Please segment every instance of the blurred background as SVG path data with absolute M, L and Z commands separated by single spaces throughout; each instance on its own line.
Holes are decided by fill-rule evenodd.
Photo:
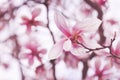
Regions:
M 119 10 L 120 4 L 120 0 L 0 0 L 0 80 L 120 80 L 120 73 L 119 75 L 120 69 L 120 56 L 120 52 L 119 48 L 120 42 L 119 43 L 120 37 L 119 39 L 120 25 L 119 23 L 120 19 L 120 8 Z M 54 18 L 54 12 L 58 12 L 62 14 L 65 18 L 67 23 L 70 27 L 72 26 L 77 22 L 87 18 L 91 18 L 95 17 L 99 18 L 102 22 L 97 32 L 92 35 L 92 41 L 94 42 L 95 41 L 98 46 L 94 44 L 92 44 L 93 48 L 89 47 L 89 53 L 88 53 L 79 54 L 82 50 L 75 50 L 79 55 L 80 56 L 77 56 L 70 53 L 72 52 L 66 51 L 62 51 L 63 54 L 58 58 L 54 60 L 48 60 L 48 54 L 50 50 L 55 43 L 60 41 L 61 39 L 65 37 L 63 33 L 57 28 Z M 93 43 L 90 40 L 89 43 Z M 104 47 L 101 49 L 99 48 Z M 95 49 L 98 48 L 100 49 Z

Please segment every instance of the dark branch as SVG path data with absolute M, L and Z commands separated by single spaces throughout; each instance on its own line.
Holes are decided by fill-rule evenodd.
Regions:
M 98 17 L 101 21 L 103 17 L 103 13 L 101 8 L 97 3 L 93 2 L 90 0 L 84 0 L 87 4 L 97 11 L 98 15 Z M 102 45 L 102 43 L 103 45 L 106 39 L 106 37 L 104 35 L 104 30 L 102 26 L 102 24 L 101 24 L 98 30 L 99 31 L 100 39 L 99 43 Z
M 82 79 L 84 80 L 86 77 L 88 69 L 88 66 L 87 61 L 83 61 L 83 67 L 84 65 L 83 69 L 82 74 L 83 72 L 82 76 Z
M 83 47 L 88 50 L 86 53 L 92 52 L 103 49 L 110 47 L 108 46 L 103 46 L 99 48 L 94 48 L 94 49 L 86 47 L 86 46 L 79 42 L 76 42 L 79 44 Z
M 55 41 L 53 33 L 50 28 L 49 23 L 49 0 L 45 0 L 45 3 L 44 3 L 46 7 L 47 14 L 47 18 L 48 22 L 47 23 L 47 27 L 50 33 L 54 44 L 55 44 Z M 49 61 L 51 62 L 53 71 L 53 76 L 54 80 L 57 80 L 56 76 L 55 65 L 55 60 L 54 60 Z

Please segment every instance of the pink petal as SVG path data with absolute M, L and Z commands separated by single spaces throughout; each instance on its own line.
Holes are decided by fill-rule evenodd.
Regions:
M 89 48 L 92 48 L 93 49 L 97 47 L 102 47 L 96 42 L 98 41 L 94 39 L 90 39 L 88 36 L 82 35 L 81 38 L 82 38 L 81 43 Z
M 32 19 L 36 18 L 39 14 L 40 14 L 41 10 L 40 8 L 37 8 L 33 10 L 32 13 Z
M 32 54 L 30 53 L 23 53 L 25 54 L 21 54 L 20 57 L 20 58 L 25 59 L 26 58 L 30 58 L 28 57 Z
M 44 54 L 48 51 L 45 49 L 41 49 L 41 50 L 37 52 L 40 54 Z
M 63 45 L 66 40 L 67 39 L 64 39 L 54 45 L 48 54 L 48 58 L 49 60 L 58 58 L 60 56 L 63 49 Z
M 80 46 L 81 47 L 71 47 L 73 48 L 69 51 L 74 55 L 77 56 L 82 59 L 84 59 L 88 57 L 89 55 L 89 54 L 85 52 L 88 51 L 84 48 Z
M 120 55 L 120 40 L 117 44 L 115 51 L 114 55 L 115 54 L 116 54 Z
M 29 59 L 29 64 L 32 65 L 33 65 L 34 61 L 34 56 L 30 56 Z
M 27 22 L 28 20 L 29 22 L 29 18 L 26 16 L 22 16 L 22 18 L 21 16 L 22 20 Z
M 96 59 L 95 64 L 95 68 L 98 72 L 99 71 L 101 63 L 102 62 L 98 59 Z
M 55 22 L 57 26 L 61 31 L 62 33 L 63 31 L 64 35 L 68 36 L 67 37 L 71 36 L 69 29 L 65 21 L 64 15 L 63 17 L 61 14 L 56 12 L 55 15 Z
M 68 39 L 68 40 L 64 42 L 63 47 L 64 50 L 66 51 L 70 51 L 71 47 L 72 49 L 72 44 L 71 40 Z
M 27 27 L 27 33 L 30 33 L 31 31 L 31 25 L 28 24 Z
M 20 56 L 20 58 L 25 59 L 25 58 L 28 59 L 28 62 L 31 66 L 34 62 L 34 57 L 35 56 L 31 55 L 31 53 L 27 54 L 24 54 Z
M 104 71 L 108 70 L 112 68 L 112 65 L 109 63 L 105 65 L 103 69 L 103 71 Z
M 99 19 L 95 18 L 90 18 L 92 19 L 87 19 L 80 22 L 77 22 L 73 29 L 75 31 L 89 32 L 93 32 L 97 31 L 98 27 L 100 26 L 101 22 Z
M 37 26 L 42 26 L 46 27 L 46 24 L 41 21 L 34 21 L 34 24 L 32 25 Z

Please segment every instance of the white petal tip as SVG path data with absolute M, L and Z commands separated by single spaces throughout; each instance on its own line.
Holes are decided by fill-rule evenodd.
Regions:
M 63 49 L 66 51 L 70 51 L 71 47 L 72 49 L 72 44 L 71 40 L 67 40 L 67 42 L 66 40 L 63 46 Z

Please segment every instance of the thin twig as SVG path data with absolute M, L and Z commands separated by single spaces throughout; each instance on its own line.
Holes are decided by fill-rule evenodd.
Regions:
M 22 65 L 18 56 L 20 52 L 20 46 L 17 39 L 17 38 L 16 34 L 14 38 L 16 47 L 15 48 L 16 58 L 19 64 L 21 74 L 22 78 L 22 80 L 25 80 L 25 76 L 23 72 Z
M 19 59 L 17 59 L 18 61 L 21 74 L 21 79 L 24 80 L 25 80 L 25 77 L 23 72 L 22 65 Z
M 16 58 L 16 59 L 18 62 L 21 74 L 21 79 L 24 80 L 25 80 L 25 76 L 23 72 L 22 65 L 19 58 L 20 48 L 20 46 L 18 42 L 17 37 L 18 36 L 14 35 L 13 34 L 12 39 L 15 43 L 15 47 L 13 51 L 14 53 L 13 52 L 13 57 Z
M 86 46 L 79 42 L 76 42 L 79 44 L 83 47 L 88 50 L 86 53 L 92 52 L 103 49 L 110 47 L 108 46 L 103 46 L 99 48 L 94 48 L 94 49 L 86 47 Z
M 108 47 L 110 50 L 110 54 L 114 57 L 120 59 L 120 57 L 116 55 L 112 52 L 112 47 L 114 40 L 115 42 L 116 32 L 113 39 L 111 39 L 111 42 L 109 47 Z
M 45 0 L 45 3 L 44 3 L 46 7 L 47 14 L 47 18 L 48 22 L 47 23 L 47 27 L 50 33 L 54 44 L 55 44 L 55 39 L 53 33 L 50 28 L 49 23 L 49 5 L 48 0 Z M 53 76 L 54 80 L 57 80 L 56 75 L 55 64 L 55 60 L 51 60 L 50 63 L 51 61 L 53 72 Z

